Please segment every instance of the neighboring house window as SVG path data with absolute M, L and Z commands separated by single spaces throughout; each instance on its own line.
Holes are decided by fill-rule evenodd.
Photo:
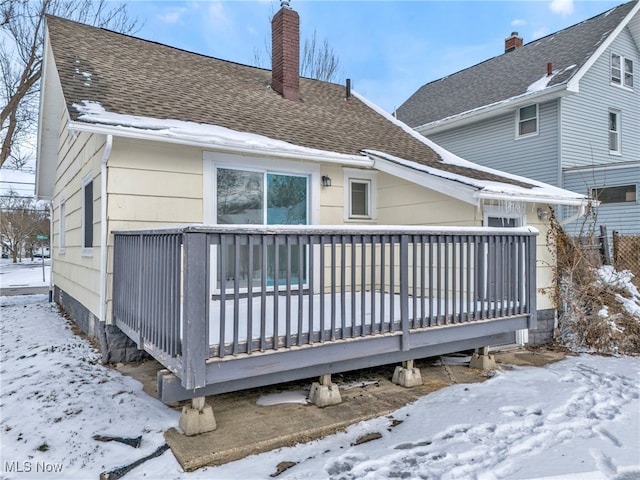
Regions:
M 82 215 L 82 230 L 83 240 L 82 247 L 87 250 L 92 249 L 93 245 L 93 180 L 90 175 L 83 180 Z
M 66 240 L 65 241 L 66 223 L 66 203 L 64 199 L 59 202 L 59 226 L 58 231 L 59 253 L 64 253 Z
M 521 107 L 518 111 L 517 136 L 520 137 L 538 134 L 538 104 Z
M 376 176 L 375 172 L 370 172 L 361 170 L 344 168 L 345 182 L 345 220 L 371 220 L 375 219 L 375 206 Z
M 612 154 L 621 154 L 621 138 L 620 134 L 621 128 L 621 113 L 618 111 L 609 111 L 609 126 L 608 130 L 609 134 L 609 152 Z
M 611 82 L 612 84 L 624 86 L 629 88 L 633 88 L 633 61 L 620 55 L 612 53 L 611 58 Z
M 602 204 L 615 203 L 621 203 L 636 202 L 637 197 L 636 184 L 630 184 L 632 185 L 627 185 L 611 187 L 596 188 L 591 190 L 591 196 Z

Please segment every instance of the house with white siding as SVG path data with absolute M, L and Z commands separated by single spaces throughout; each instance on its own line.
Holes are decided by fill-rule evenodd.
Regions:
M 52 205 L 52 277 L 55 299 L 86 332 L 98 339 L 105 361 L 124 361 L 145 350 L 167 368 L 158 373 L 158 395 L 164 402 L 321 375 L 316 389 L 334 402 L 330 373 L 402 361 L 398 380 L 408 385 L 416 381 L 412 359 L 464 349 L 480 349 L 481 362 L 489 345 L 546 341 L 553 331 L 553 305 L 542 291 L 552 285 L 551 256 L 545 243 L 546 225 L 537 215 L 552 203 L 583 208 L 587 197 L 534 180 L 473 164 L 429 141 L 346 86 L 299 77 L 298 15 L 285 3 L 273 20 L 273 70 L 266 70 L 217 59 L 55 17 L 47 17 L 41 95 L 36 193 Z M 200 399 L 193 406 L 203 412 Z
M 584 194 L 601 202 L 597 211 L 597 225 L 606 225 L 608 230 L 628 234 L 640 234 L 640 51 L 640 3 L 634 0 L 570 27 L 525 44 L 516 31 L 506 39 L 504 54 L 422 86 L 397 109 L 396 116 L 433 141 L 454 153 L 476 163 L 531 178 Z M 568 226 L 574 233 L 581 227 L 579 221 Z M 574 213 L 565 211 L 565 217 Z

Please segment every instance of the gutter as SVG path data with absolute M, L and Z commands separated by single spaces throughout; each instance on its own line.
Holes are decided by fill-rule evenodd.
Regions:
M 106 142 L 101 161 L 101 235 L 100 262 L 100 295 L 99 318 L 100 322 L 106 322 L 106 297 L 107 275 L 107 254 L 108 250 L 107 245 L 108 238 L 107 217 L 107 162 L 111 154 L 113 138 L 109 133 L 106 137 Z
M 479 192 L 477 196 L 478 199 L 487 200 L 507 200 L 529 203 L 545 203 L 580 207 L 584 215 L 585 205 L 588 199 L 582 198 L 567 198 L 550 196 L 522 195 L 515 195 L 495 193 L 485 192 Z
M 182 145 L 194 146 L 209 150 L 230 153 L 267 157 L 271 158 L 275 156 L 281 158 L 329 163 L 336 163 L 342 165 L 358 167 L 373 167 L 374 161 L 363 155 L 336 154 L 332 155 L 322 155 L 304 152 L 291 152 L 280 150 L 257 148 L 251 148 L 223 145 L 216 145 L 202 140 L 163 136 L 155 134 L 153 130 L 142 130 L 131 127 L 123 127 L 119 126 L 90 124 L 82 122 L 71 121 L 68 127 L 70 131 L 85 132 L 89 133 L 151 141 L 158 141 Z

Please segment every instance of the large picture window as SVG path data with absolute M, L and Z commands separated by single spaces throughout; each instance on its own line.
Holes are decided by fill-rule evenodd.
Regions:
M 308 223 L 308 177 L 303 175 L 293 175 L 260 171 L 241 170 L 226 168 L 216 168 L 216 219 L 218 224 L 287 225 L 304 225 Z M 219 254 L 218 263 L 218 290 L 222 288 L 220 279 L 224 278 L 226 289 L 234 288 L 236 281 L 240 282 L 239 288 L 247 289 L 250 281 L 252 286 L 259 286 L 262 281 L 263 256 L 266 251 L 266 286 L 283 285 L 288 275 L 293 284 L 306 284 L 306 262 L 307 250 L 306 246 L 290 245 L 271 245 L 264 249 L 244 243 L 226 246 L 225 262 Z
M 302 225 L 307 224 L 308 203 L 307 186 L 308 181 L 306 176 L 299 176 L 219 168 L 216 175 L 217 193 L 217 224 L 233 224 Z

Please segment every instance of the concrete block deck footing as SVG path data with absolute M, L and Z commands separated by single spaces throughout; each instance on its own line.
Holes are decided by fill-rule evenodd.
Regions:
M 327 406 L 334 405 L 341 403 L 342 401 L 338 386 L 332 383 L 330 375 L 322 375 L 319 380 L 319 382 L 313 382 L 311 388 L 309 395 L 309 401 L 318 407 L 322 408 Z
M 179 426 L 186 436 L 192 436 L 216 430 L 217 426 L 212 407 L 205 404 L 205 397 L 197 397 L 192 400 L 192 407 L 184 406 L 179 421 Z
M 471 358 L 469 366 L 473 368 L 484 370 L 492 370 L 496 368 L 496 364 L 494 356 L 489 354 L 488 347 L 482 347 L 475 352 Z
M 403 363 L 402 366 L 396 366 L 392 379 L 392 383 L 408 388 L 424 384 L 423 383 L 420 370 L 418 368 L 414 368 L 412 360 Z

